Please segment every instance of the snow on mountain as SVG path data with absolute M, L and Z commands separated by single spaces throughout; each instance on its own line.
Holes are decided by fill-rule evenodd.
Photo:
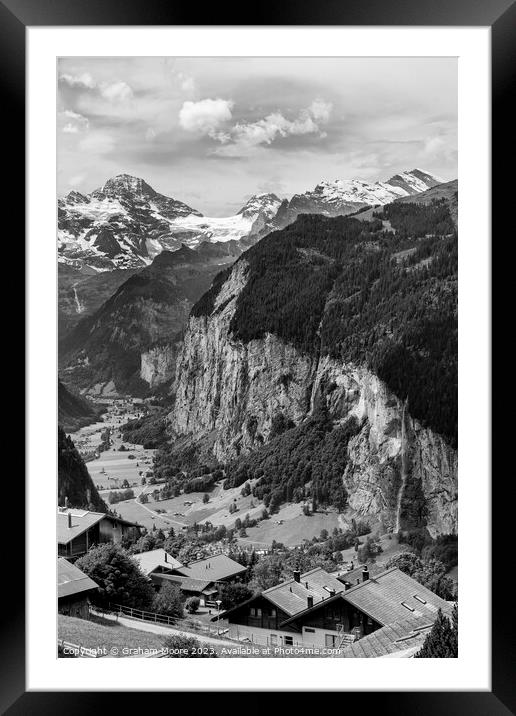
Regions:
M 236 214 L 228 217 L 207 217 L 182 202 L 158 193 L 142 179 L 125 174 L 110 179 L 100 188 L 88 195 L 73 191 L 58 201 L 58 243 L 59 261 L 78 268 L 88 267 L 98 271 L 145 266 L 151 263 L 154 257 L 164 250 L 174 251 L 183 244 L 194 249 L 206 242 L 216 243 L 239 242 L 242 250 L 275 229 L 282 228 L 293 221 L 301 213 L 320 213 L 330 216 L 350 214 L 367 205 L 384 204 L 426 190 L 444 181 L 419 169 L 394 175 L 386 182 L 370 182 L 354 179 L 323 181 L 312 190 L 282 201 L 275 194 L 265 193 L 252 196 Z

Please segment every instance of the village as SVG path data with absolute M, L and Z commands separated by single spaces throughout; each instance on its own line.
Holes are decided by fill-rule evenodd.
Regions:
M 111 509 L 106 513 L 70 507 L 67 501 L 57 509 L 59 648 L 60 656 L 102 657 L 169 656 L 186 647 L 189 656 L 250 657 L 329 657 L 350 658 L 413 657 L 421 648 L 438 617 L 453 621 L 452 578 L 443 575 L 449 591 L 439 588 L 445 599 L 408 574 L 405 565 L 407 548 L 394 534 L 357 538 L 353 547 L 323 552 L 333 535 L 334 545 L 341 544 L 346 524 L 338 513 L 322 512 L 299 540 L 299 527 L 292 530 L 292 522 L 310 522 L 299 507 L 291 505 L 267 520 L 268 542 L 250 536 L 253 530 L 228 530 L 239 512 L 262 538 L 252 518 L 264 508 L 253 504 L 252 496 L 218 486 L 208 495 L 193 492 L 160 501 L 159 482 L 153 478 L 153 450 L 123 440 L 121 427 L 127 420 L 141 416 L 148 408 L 143 401 L 111 398 L 101 421 L 81 429 L 72 437 L 101 496 Z M 105 574 L 105 556 L 132 570 L 146 590 L 146 598 L 139 600 L 110 582 L 95 581 L 95 576 Z M 202 539 L 202 535 L 219 529 L 220 539 Z M 286 544 L 272 535 L 287 536 Z M 313 555 L 322 555 L 314 567 Z

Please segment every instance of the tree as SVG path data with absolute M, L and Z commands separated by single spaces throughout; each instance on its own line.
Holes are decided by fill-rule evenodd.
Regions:
M 402 553 L 388 560 L 386 568 L 397 567 L 443 599 L 448 601 L 455 598 L 456 589 L 452 579 L 446 575 L 446 568 L 442 563 L 435 559 L 425 560 L 412 553 Z
M 430 632 L 426 637 L 422 647 L 414 656 L 414 658 L 458 658 L 458 608 L 456 603 L 452 609 L 451 621 L 439 608 L 436 620 Z
M 191 614 L 195 614 L 198 610 L 200 605 L 200 600 L 197 596 L 192 596 L 187 599 L 185 603 L 185 608 L 187 612 Z
M 210 498 L 209 494 L 207 493 L 206 492 L 203 496 L 203 503 L 206 504 L 209 502 Z
M 147 493 L 141 493 L 138 499 L 141 504 L 147 504 L 149 500 L 148 501 L 148 497 Z
M 246 601 L 253 596 L 253 591 L 246 585 L 238 582 L 232 583 L 224 584 L 220 592 L 221 608 L 225 610 L 229 609 L 236 605 Z
M 154 597 L 153 609 L 157 613 L 179 618 L 184 616 L 184 604 L 182 592 L 177 584 L 168 583 L 163 585 L 158 593 Z
M 212 645 L 201 644 L 197 639 L 182 634 L 166 637 L 163 642 L 163 646 L 166 651 L 165 656 L 169 658 L 217 658 L 217 654 Z
M 93 548 L 76 562 L 76 566 L 80 569 L 99 585 L 98 591 L 92 592 L 91 601 L 101 607 L 107 608 L 109 603 L 117 604 L 142 609 L 149 609 L 153 602 L 155 592 L 151 582 L 140 570 L 139 566 L 122 547 L 112 544 L 104 544 Z
M 275 555 L 268 555 L 261 558 L 252 570 L 251 578 L 249 583 L 249 587 L 256 591 L 262 591 L 280 583 L 282 578 L 282 565 L 280 559 Z

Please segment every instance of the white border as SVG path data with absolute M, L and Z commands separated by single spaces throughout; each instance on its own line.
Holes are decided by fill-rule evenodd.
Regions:
M 407 28 L 283 27 L 81 28 L 27 28 L 28 38 L 28 349 L 27 610 L 27 689 L 32 690 L 223 690 L 227 689 L 460 690 L 490 690 L 490 424 L 489 365 L 490 181 L 490 28 Z M 460 636 L 460 657 L 456 660 L 402 660 L 279 659 L 185 660 L 110 660 L 108 669 L 102 660 L 56 659 L 55 572 L 55 497 L 53 488 L 56 471 L 56 350 L 55 186 L 56 182 L 56 57 L 61 56 L 135 56 L 150 56 L 458 56 L 459 81 L 459 272 L 459 352 Z

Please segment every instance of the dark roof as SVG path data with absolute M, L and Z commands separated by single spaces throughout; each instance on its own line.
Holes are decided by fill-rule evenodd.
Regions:
M 175 571 L 187 577 L 198 580 L 209 580 L 211 583 L 217 581 L 246 572 L 246 568 L 223 553 L 212 556 L 191 562 L 188 566 L 180 567 Z
M 209 587 L 213 584 L 213 580 L 200 580 L 187 577 L 180 575 L 176 575 L 157 573 L 151 573 L 150 577 L 153 582 L 157 584 L 163 584 L 169 582 L 171 582 L 179 585 L 182 590 L 201 594 Z
M 140 526 L 132 522 L 108 514 L 70 508 L 65 509 L 59 509 L 57 513 L 57 538 L 58 544 L 67 544 L 72 540 L 88 530 L 103 519 L 106 519 L 123 524 L 139 528 Z M 68 515 L 71 515 L 72 526 L 68 527 Z
M 98 588 L 97 584 L 77 567 L 62 557 L 58 559 L 58 598 L 66 597 Z
M 363 567 L 362 565 L 351 570 L 344 572 L 335 573 L 333 574 L 337 579 L 343 583 L 348 583 L 352 586 L 356 586 L 358 578 L 359 582 L 362 582 Z M 383 568 L 378 566 L 374 565 L 368 565 L 369 576 L 373 576 L 383 571 Z
M 324 600 L 328 600 L 331 596 L 331 589 L 336 594 L 344 591 L 344 585 L 333 576 L 321 568 L 316 568 L 301 575 L 299 583 L 293 579 L 288 580 L 274 587 L 265 590 L 262 595 L 291 617 L 307 610 L 307 597 L 312 596 L 314 606 Z
M 398 655 L 402 652 L 411 651 L 417 651 L 422 645 L 434 622 L 424 617 L 409 617 L 408 619 L 392 624 L 384 626 L 371 634 L 360 639 L 343 650 L 339 656 L 346 658 L 377 658 L 390 655 Z
M 342 595 L 344 599 L 382 625 L 386 625 L 406 620 L 409 617 L 425 617 L 429 622 L 433 622 L 439 608 L 446 614 L 451 613 L 452 606 L 415 580 L 397 568 L 391 568 L 347 590 Z

